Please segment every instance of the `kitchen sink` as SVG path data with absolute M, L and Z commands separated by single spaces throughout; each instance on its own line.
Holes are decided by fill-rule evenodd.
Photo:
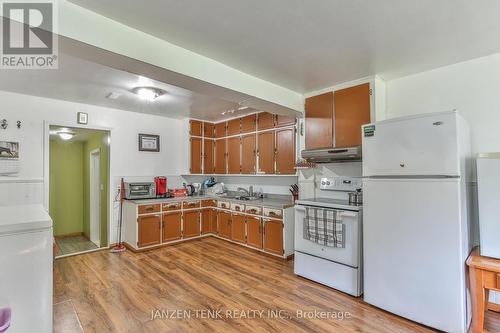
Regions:
M 242 196 L 227 196 L 227 198 L 232 199 L 246 201 L 251 201 L 261 199 L 258 197 Z

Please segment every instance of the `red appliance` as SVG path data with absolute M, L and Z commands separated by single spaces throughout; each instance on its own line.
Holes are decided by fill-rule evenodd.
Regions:
M 154 178 L 155 183 L 156 187 L 156 195 L 162 197 L 160 196 L 165 196 L 167 193 L 167 178 L 165 177 L 159 176 Z

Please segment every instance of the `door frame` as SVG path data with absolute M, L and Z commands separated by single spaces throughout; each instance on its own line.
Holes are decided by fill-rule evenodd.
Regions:
M 112 230 L 113 216 L 114 211 L 113 206 L 114 193 L 112 192 L 113 187 L 113 180 L 111 176 L 111 172 L 113 164 L 112 151 L 112 143 L 115 129 L 109 127 L 91 126 L 79 124 L 72 122 L 44 120 L 43 154 L 43 182 L 44 186 L 43 197 L 43 202 L 44 208 L 48 211 L 49 207 L 50 179 L 50 126 L 58 126 L 72 128 L 77 128 L 94 130 L 107 131 L 110 139 L 108 146 L 108 193 L 108 198 L 107 203 L 108 209 L 107 242 L 108 246 L 84 252 L 91 252 L 99 250 L 103 248 L 109 248 Z M 73 253 L 68 255 L 58 256 L 58 258 L 74 255 Z
M 101 220 L 100 216 L 101 210 L 101 192 L 100 171 L 101 151 L 100 147 L 89 152 L 89 183 L 89 233 L 90 241 L 99 247 L 101 247 L 100 245 L 101 231 L 100 233 Z M 95 168 L 95 159 L 99 164 L 97 170 Z M 95 188 L 96 182 L 97 177 L 97 189 Z

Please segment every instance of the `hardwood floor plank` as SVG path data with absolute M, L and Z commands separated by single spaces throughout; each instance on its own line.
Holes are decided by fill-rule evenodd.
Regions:
M 54 300 L 69 302 L 73 307 L 73 315 L 78 317 L 85 332 L 291 332 L 389 332 L 393 333 L 414 332 L 427 333 L 433 330 L 375 308 L 358 299 L 297 276 L 293 275 L 293 262 L 276 259 L 220 239 L 209 237 L 140 253 L 127 252 L 116 254 L 103 251 L 55 260 L 54 272 Z M 298 317 L 296 310 L 349 313 L 350 317 L 342 320 Z M 69 310 L 54 310 L 54 323 L 63 325 L 72 315 Z M 255 318 L 237 318 L 234 311 L 241 313 L 262 312 L 263 316 Z M 498 327 L 500 319 L 487 316 L 486 327 Z M 171 314 L 173 310 L 188 311 L 178 318 L 170 318 L 163 314 Z M 207 317 L 209 310 L 212 315 L 219 313 L 220 317 Z M 205 316 L 199 314 L 203 309 Z

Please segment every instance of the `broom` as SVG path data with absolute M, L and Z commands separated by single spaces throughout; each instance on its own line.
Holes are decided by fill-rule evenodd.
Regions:
M 118 243 L 109 251 L 113 253 L 118 253 L 126 251 L 126 247 L 123 245 L 122 240 L 122 212 L 124 196 L 124 180 L 125 179 L 121 178 L 120 189 L 120 195 L 119 216 L 119 228 Z

